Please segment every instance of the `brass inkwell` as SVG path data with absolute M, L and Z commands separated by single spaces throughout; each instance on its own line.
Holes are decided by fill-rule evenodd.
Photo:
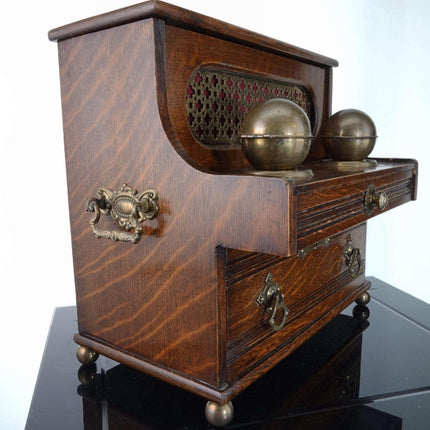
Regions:
M 326 151 L 333 159 L 323 161 L 328 166 L 343 170 L 350 170 L 374 168 L 377 164 L 376 161 L 367 159 L 374 148 L 377 136 L 375 124 L 370 117 L 366 113 L 356 109 L 346 109 L 333 114 L 328 120 L 322 134 L 322 142 Z
M 312 176 L 312 171 L 307 169 L 298 169 L 299 165 L 304 161 L 310 149 L 312 137 L 310 122 L 304 110 L 295 103 L 286 99 L 276 98 L 256 105 L 248 114 L 243 121 L 241 139 L 243 152 L 248 161 L 256 170 L 252 174 L 292 178 Z

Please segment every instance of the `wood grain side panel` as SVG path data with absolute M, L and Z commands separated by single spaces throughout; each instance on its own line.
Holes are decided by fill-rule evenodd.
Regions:
M 216 384 L 216 309 L 217 297 L 216 262 L 212 240 L 200 227 L 181 222 L 196 194 L 204 193 L 208 182 L 198 181 L 191 192 L 184 187 L 187 176 L 178 177 L 178 159 L 176 152 L 161 143 L 166 138 L 161 134 L 156 106 L 153 32 L 152 22 L 148 21 L 96 33 L 60 42 L 60 56 L 66 156 L 79 323 L 79 331 L 100 339 L 132 354 L 148 358 L 164 366 L 176 368 Z M 125 182 L 141 191 L 155 187 L 160 194 L 158 219 L 145 223 L 143 238 L 137 245 L 94 238 L 89 227 L 90 214 L 85 213 L 85 202 L 102 186 L 116 189 Z M 119 225 L 104 216 L 100 228 L 117 230 Z M 190 250 L 198 251 L 191 256 Z M 178 238 L 177 231 L 184 235 Z
M 179 144 L 168 140 L 176 137 L 168 130 L 169 118 L 160 118 L 167 110 L 158 106 L 156 52 L 153 20 L 147 20 L 66 40 L 59 43 L 65 145 L 79 325 L 80 332 L 113 347 L 216 386 L 223 384 L 220 379 L 223 355 L 218 346 L 219 326 L 218 316 L 222 313 L 222 296 L 218 289 L 216 246 L 223 245 L 245 250 L 289 255 L 296 242 L 290 242 L 290 232 L 296 228 L 291 225 L 288 204 L 292 194 L 285 182 L 278 179 L 207 174 L 193 168 L 177 151 Z M 86 202 L 102 186 L 115 190 L 125 183 L 141 191 L 150 188 L 156 188 L 160 196 L 158 218 L 145 222 L 142 240 L 137 245 L 94 238 L 89 225 L 91 215 L 85 212 Z M 117 231 L 119 225 L 105 215 L 100 222 L 100 228 Z

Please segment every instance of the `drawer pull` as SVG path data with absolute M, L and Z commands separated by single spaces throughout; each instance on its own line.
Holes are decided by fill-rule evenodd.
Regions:
M 374 185 L 370 184 L 367 189 L 365 196 L 365 204 L 364 202 L 365 210 L 367 215 L 371 215 L 374 209 L 378 208 L 382 211 L 387 207 L 389 200 L 386 192 L 384 191 L 377 193 Z
M 343 253 L 345 257 L 347 266 L 352 278 L 358 277 L 362 271 L 363 267 L 363 262 L 362 262 L 360 249 L 355 247 L 354 246 L 351 235 L 348 235 L 347 239 L 347 243 L 344 248 Z
M 284 295 L 281 293 L 279 284 L 274 281 L 271 272 L 266 274 L 264 287 L 260 292 L 256 300 L 258 305 L 264 305 L 265 311 L 270 317 L 269 322 L 272 328 L 275 332 L 281 330 L 285 325 L 289 312 L 289 310 L 285 304 L 284 299 Z M 280 324 L 276 324 L 276 320 L 280 320 Z M 278 313 L 279 313 L 279 317 L 277 318 Z
M 140 240 L 143 228 L 141 224 L 143 221 L 152 219 L 156 217 L 158 213 L 158 193 L 155 189 L 150 189 L 138 194 L 136 190 L 125 184 L 114 192 L 105 187 L 98 188 L 97 197 L 91 198 L 87 201 L 86 210 L 89 212 L 94 212 L 94 216 L 91 218 L 90 223 L 93 233 L 97 238 L 103 238 L 110 239 L 114 241 L 120 241 L 136 243 Z M 113 220 L 118 221 L 120 227 L 126 231 L 116 230 L 111 231 L 99 229 L 98 225 L 101 214 L 111 216 Z

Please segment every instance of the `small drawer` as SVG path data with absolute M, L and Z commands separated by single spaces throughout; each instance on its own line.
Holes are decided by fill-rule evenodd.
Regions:
M 395 168 L 387 161 L 378 161 L 377 168 L 368 172 L 343 177 L 339 176 L 337 179 L 319 180 L 322 173 L 315 168 L 316 179 L 306 184 L 297 185 L 295 191 L 297 198 L 297 249 L 303 248 L 324 238 L 338 233 L 403 204 L 415 198 L 416 188 L 416 163 L 407 163 L 401 168 Z
M 227 260 L 226 274 L 227 300 L 227 370 L 228 380 L 232 381 L 279 349 L 284 349 L 290 352 L 329 320 L 324 317 L 332 312 L 334 318 L 340 304 L 346 306 L 356 298 L 357 288 L 364 284 L 365 245 L 366 225 L 362 224 L 352 229 L 299 252 L 296 256 L 286 258 L 255 254 L 236 253 Z M 267 305 L 259 304 L 257 299 L 264 288 L 269 272 L 273 281 L 279 285 L 283 297 L 271 323 L 271 315 L 277 299 L 273 298 Z

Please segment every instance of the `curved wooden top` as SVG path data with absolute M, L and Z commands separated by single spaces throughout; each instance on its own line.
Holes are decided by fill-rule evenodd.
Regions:
M 89 18 L 54 29 L 49 32 L 48 36 L 51 41 L 59 41 L 81 35 L 149 18 L 160 18 L 170 25 L 186 28 L 194 31 L 277 54 L 286 56 L 322 66 L 336 67 L 339 63 L 335 60 L 256 33 L 173 5 L 157 0 L 152 0 Z

